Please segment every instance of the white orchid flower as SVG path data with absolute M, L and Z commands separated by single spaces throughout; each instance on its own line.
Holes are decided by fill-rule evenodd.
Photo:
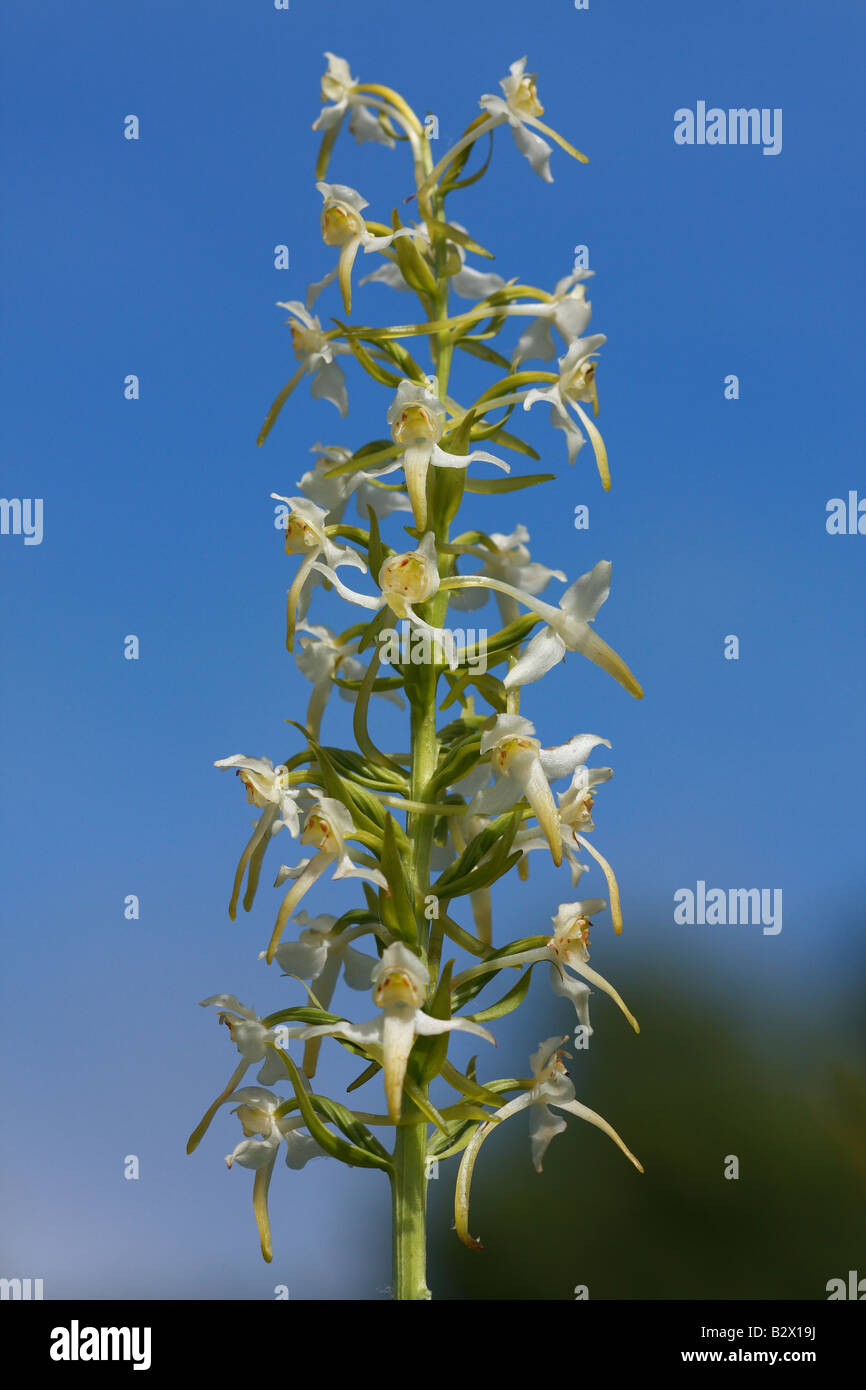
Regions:
M 564 1118 L 554 1114 L 550 1107 L 571 1114 L 592 1124 L 610 1137 L 640 1173 L 644 1171 L 639 1161 L 608 1122 L 596 1112 L 577 1101 L 573 1084 L 568 1076 L 562 1057 L 571 1055 L 562 1051 L 562 1044 L 567 1041 L 567 1035 L 548 1038 L 531 1057 L 533 1087 L 494 1112 L 490 1120 L 480 1126 L 464 1153 L 457 1178 L 455 1204 L 457 1233 L 465 1245 L 478 1249 L 482 1244 L 468 1233 L 468 1213 L 471 1181 L 474 1167 L 481 1145 L 502 1121 L 526 1109 L 530 1109 L 531 1158 L 537 1172 L 543 1172 L 543 1160 L 551 1140 L 567 1128 Z
M 245 786 L 248 802 L 262 810 L 262 814 L 254 823 L 252 836 L 245 847 L 238 864 L 228 911 L 231 920 L 235 919 L 237 903 L 245 871 L 250 863 L 259 864 L 272 836 L 285 826 L 293 837 L 299 833 L 300 813 L 297 803 L 304 795 L 303 791 L 289 786 L 289 773 L 284 765 L 274 766 L 269 757 L 259 758 L 243 755 L 233 755 L 215 762 L 217 768 L 235 770 Z M 254 892 L 257 871 L 248 891 Z
M 443 581 L 442 587 L 452 590 L 486 587 L 510 596 L 543 619 L 546 625 L 531 639 L 521 657 L 505 676 L 503 683 L 507 691 L 537 681 L 570 651 L 579 652 L 611 675 L 636 698 L 642 698 L 642 688 L 622 659 L 589 625 L 609 595 L 611 564 L 601 560 L 593 569 L 580 577 L 563 595 L 558 606 L 554 606 L 517 587 L 484 575 L 453 577 Z
M 193 1152 L 206 1132 L 217 1110 L 231 1098 L 250 1067 L 262 1062 L 257 1079 L 263 1085 L 273 1084 L 285 1075 L 284 1069 L 272 1046 L 283 1046 L 290 1037 L 299 1036 L 299 1028 L 283 1026 L 268 1028 L 254 1010 L 244 1005 L 233 994 L 218 994 L 200 1001 L 201 1007 L 217 1006 L 220 1010 L 219 1023 L 227 1025 L 232 1040 L 240 1054 L 240 1062 L 223 1090 L 209 1107 L 188 1141 L 187 1153 Z
M 615 678 L 627 691 L 638 699 L 642 698 L 642 688 L 621 657 L 589 626 L 610 594 L 611 564 L 606 561 L 600 561 L 565 591 L 557 608 L 537 602 L 526 605 L 547 619 L 547 624 L 531 639 L 519 660 L 509 671 L 503 681 L 506 689 L 517 688 L 538 680 L 570 651 L 579 652 Z
M 606 860 L 580 837 L 594 829 L 591 813 L 594 800 L 594 787 L 610 779 L 614 773 L 611 768 L 588 769 L 580 765 L 575 771 L 570 788 L 558 798 L 558 806 L 563 853 L 570 866 L 572 886 L 576 887 L 581 877 L 590 867 L 578 861 L 577 852 L 581 846 L 585 846 L 603 867 L 610 883 L 614 875 Z M 514 847 L 522 849 L 525 854 L 535 849 L 547 849 L 546 841 L 531 830 L 522 830 L 515 836 Z M 614 880 L 612 887 L 612 902 L 614 909 L 615 928 L 618 935 L 621 928 L 621 921 L 617 916 L 619 904 Z M 606 747 L 611 745 L 605 740 L 600 740 Z
M 396 1122 L 400 1119 L 403 1086 L 410 1052 L 416 1036 L 433 1036 L 457 1030 L 472 1033 L 496 1045 L 493 1036 L 479 1024 L 464 1018 L 444 1020 L 434 1018 L 422 1010 L 429 983 L 429 973 L 424 963 L 400 941 L 386 948 L 372 975 L 374 1001 L 382 1010 L 382 1015 L 361 1025 L 345 1021 L 306 1028 L 299 1036 L 308 1039 L 327 1036 L 343 1037 L 366 1048 L 380 1046 L 382 1051 L 385 1091 L 389 1116 Z
M 598 407 L 597 389 L 595 382 L 596 363 L 590 359 L 606 340 L 605 335 L 597 334 L 584 339 L 579 338 L 571 343 L 565 355 L 558 360 L 559 379 L 548 387 L 530 390 L 523 398 L 523 409 L 527 410 L 540 401 L 551 405 L 551 422 L 565 433 L 569 465 L 573 464 L 578 453 L 585 443 L 584 436 L 569 414 L 568 407 L 572 407 L 580 419 L 591 441 L 600 477 L 605 491 L 610 489 L 610 474 L 606 451 L 602 437 L 592 420 L 582 408 L 581 402 L 591 404 L 596 414 Z
M 512 356 L 512 368 L 516 369 L 524 360 L 538 358 L 548 361 L 555 357 L 556 349 L 551 329 L 555 327 L 565 341 L 567 349 L 581 336 L 591 317 L 591 303 L 586 300 L 583 280 L 595 273 L 588 269 L 579 269 L 569 274 L 557 283 L 550 299 L 545 302 L 527 302 L 509 305 L 506 312 L 510 316 L 532 317 L 533 321 L 522 334 Z
M 423 207 L 423 201 L 432 187 L 462 151 L 499 126 L 508 123 L 519 152 L 528 159 L 533 169 L 547 182 L 552 182 L 549 166 L 551 146 L 528 127 L 543 131 L 571 156 L 586 164 L 588 158 L 539 118 L 544 110 L 538 99 L 535 74 L 525 74 L 526 57 L 510 65 L 509 76 L 499 82 L 504 96 L 484 94 L 478 103 L 486 115 L 468 127 L 463 136 L 443 156 L 418 190 L 419 203 Z
M 386 109 L 385 104 L 370 94 L 360 91 L 358 79 L 351 76 L 348 61 L 326 50 L 328 66 L 321 83 L 321 97 L 325 105 L 313 126 L 313 130 L 325 132 L 333 143 L 347 111 L 350 112 L 349 129 L 358 142 L 374 141 L 393 148 L 395 140 L 382 125 L 373 111 Z M 389 116 L 397 114 L 389 111 Z
M 350 989 L 364 991 L 369 989 L 372 973 L 379 963 L 377 958 L 359 951 L 351 945 L 352 940 L 370 930 L 366 925 L 337 932 L 333 931 L 337 918 L 326 913 L 310 919 L 305 912 L 299 912 L 294 921 L 303 928 L 297 942 L 281 942 L 274 956 L 285 974 L 309 981 L 314 986 L 316 998 L 323 1009 L 328 1009 L 341 973 Z M 307 1042 L 304 1054 L 304 1072 L 309 1077 L 314 1077 L 321 1039 L 315 1039 Z
M 300 301 L 277 302 L 277 307 L 284 308 L 292 315 L 291 331 L 294 354 L 301 364 L 298 370 L 277 398 L 271 411 L 271 419 L 304 374 L 314 374 L 310 394 L 316 399 L 325 399 L 334 404 L 344 418 L 348 413 L 348 398 L 344 373 L 335 359 L 335 355 L 351 353 L 351 349 L 346 345 L 335 341 L 327 336 L 318 317 L 312 315 Z
M 333 879 L 361 878 L 387 889 L 387 881 L 381 871 L 367 863 L 359 863 L 351 858 L 345 842 L 358 834 L 347 808 L 335 798 L 321 796 L 307 816 L 300 839 L 301 844 L 314 846 L 318 852 L 310 859 L 306 858 L 293 868 L 283 865 L 278 872 L 275 887 L 293 878 L 293 885 L 283 900 L 265 956 L 269 965 L 273 961 L 285 926 L 300 900 L 331 865 L 335 865 Z
M 466 249 L 455 241 L 447 240 L 448 253 L 455 265 L 459 262 L 460 269 L 449 278 L 449 283 L 460 297 L 475 300 L 484 299 L 505 287 L 506 281 L 496 273 L 483 271 L 466 263 Z M 389 259 L 385 264 L 364 278 L 360 283 L 382 283 L 401 292 L 414 292 L 404 277 L 397 261 Z M 430 242 L 423 228 L 415 227 L 416 246 L 422 254 L 429 253 Z M 464 232 L 466 228 L 452 220 L 451 225 Z
M 639 1024 L 614 987 L 589 965 L 589 933 L 592 925 L 591 918 L 606 908 L 605 900 L 595 898 L 561 904 L 553 921 L 554 933 L 544 946 L 504 955 L 468 968 L 457 977 L 455 983 L 462 983 L 473 978 L 491 973 L 491 966 L 515 968 L 550 961 L 550 982 L 554 993 L 567 998 L 573 1003 L 580 1022 L 591 1032 L 589 1025 L 588 1002 L 590 991 L 582 981 L 587 980 L 609 996 L 620 1009 L 636 1033 L 640 1032 Z M 582 980 L 576 979 L 568 971 L 581 976 Z
M 299 616 L 303 617 L 307 610 L 313 585 L 320 582 L 316 563 L 321 557 L 332 572 L 344 564 L 367 572 L 367 566 L 359 553 L 351 548 L 338 546 L 327 534 L 327 512 L 305 497 L 286 497 L 272 492 L 270 498 L 284 503 L 289 508 L 286 518 L 284 550 L 289 555 L 298 554 L 304 557 L 288 593 L 287 604 L 287 648 L 292 651 L 294 632 Z
M 534 812 L 557 866 L 562 862 L 563 854 L 559 815 L 549 781 L 572 774 L 585 760 L 592 748 L 606 741 L 594 735 L 577 735 L 564 744 L 549 748 L 542 748 L 531 722 L 520 715 L 507 713 L 496 716 L 493 726 L 482 733 L 480 755 L 490 754 L 490 763 L 495 779 L 493 785 L 475 793 L 468 809 L 468 815 L 498 815 L 511 808 L 525 797 Z
M 508 121 L 517 148 L 529 161 L 534 171 L 547 182 L 553 182 L 549 167 L 551 146 L 527 127 L 532 126 L 549 134 L 560 144 L 582 162 L 586 162 L 586 157 L 572 147 L 539 119 L 544 109 L 539 102 L 536 84 L 536 74 L 525 74 L 527 58 L 525 57 L 510 65 L 509 76 L 499 82 L 504 97 L 487 94 L 480 99 L 480 106 L 489 113 L 496 125 Z M 475 135 L 476 140 L 485 127 L 481 127 Z
M 306 308 L 310 310 L 323 289 L 338 278 L 346 312 L 351 312 L 351 272 L 358 252 L 362 247 L 366 254 L 388 248 L 396 238 L 405 236 L 416 237 L 414 228 L 402 228 L 384 235 L 374 235 L 367 227 L 361 211 L 370 204 L 354 188 L 340 184 L 332 184 L 320 181 L 316 185 L 324 200 L 321 218 L 322 235 L 325 244 L 340 249 L 338 265 L 319 282 L 309 286 L 306 297 Z
M 380 569 L 378 580 L 381 591 L 379 596 L 360 594 L 344 585 L 335 571 L 317 561 L 315 567 L 328 578 L 342 598 L 367 610 L 377 611 L 387 606 L 400 618 L 408 621 L 417 629 L 427 635 L 435 649 L 441 649 L 452 670 L 458 663 L 453 636 L 450 630 L 437 628 L 427 623 L 417 614 L 413 605 L 424 602 L 435 594 L 440 586 L 435 539 L 432 532 L 427 532 L 415 551 L 395 554 L 386 559 Z
M 639 1024 L 613 986 L 589 966 L 589 953 L 591 918 L 605 909 L 606 905 L 602 899 L 587 899 L 574 902 L 561 904 L 553 920 L 554 932 L 548 947 L 552 959 L 551 974 L 551 986 L 556 994 L 571 999 L 581 1022 L 588 1026 L 587 987 L 570 975 L 568 970 L 580 975 L 609 995 L 621 1010 L 636 1033 L 640 1032 Z
M 265 828 L 275 833 L 285 825 L 293 836 L 297 836 L 299 827 L 299 813 L 296 801 L 300 794 L 299 790 L 289 785 L 289 774 L 284 764 L 274 766 L 271 759 L 264 757 L 260 758 L 243 755 L 233 755 L 214 762 L 216 768 L 234 770 L 245 786 L 248 803 L 266 811 L 268 823 Z
M 499 580 L 533 596 L 542 593 L 552 578 L 565 583 L 565 573 L 532 560 L 527 544 L 531 536 L 524 525 L 519 524 L 511 534 L 491 533 L 488 538 L 493 547 L 482 544 L 465 546 L 465 553 L 473 555 L 483 561 L 478 575 Z M 483 589 L 455 591 L 451 599 L 452 606 L 459 610 L 475 610 L 487 601 L 488 595 Z M 503 627 L 507 626 L 519 616 L 519 603 L 513 597 L 501 592 L 495 593 Z
M 335 685 L 335 677 L 356 681 L 362 680 L 367 668 L 356 654 L 360 637 L 342 642 L 331 629 L 324 625 L 309 625 L 302 621 L 296 629 L 310 635 L 300 637 L 296 659 L 300 671 L 314 685 L 307 713 L 306 728 L 318 740 L 323 714 L 329 697 L 333 690 L 350 703 L 356 700 L 358 692 Z M 392 702 L 402 709 L 406 705 L 398 690 L 374 691 L 373 694 Z
M 338 446 L 327 446 L 317 443 L 310 449 L 316 456 L 314 468 L 304 473 L 298 484 L 303 495 L 325 510 L 327 525 L 335 525 L 341 521 L 350 497 L 354 496 L 359 515 L 366 523 L 369 506 L 380 519 L 398 511 L 411 511 L 411 504 L 399 486 L 378 484 L 378 473 L 361 469 L 328 478 L 328 472 L 351 460 L 352 450 Z
M 510 465 L 486 451 L 474 451 L 464 455 L 454 455 L 439 448 L 438 441 L 443 435 L 447 410 L 435 391 L 435 378 L 428 377 L 425 385 L 407 380 L 401 381 L 387 415 L 393 439 L 403 452 L 398 460 L 380 471 L 380 476 L 403 467 L 408 493 L 417 527 L 422 530 L 427 526 L 427 507 L 426 488 L 428 471 L 431 464 L 438 467 L 465 468 L 473 461 L 489 462 L 510 473 Z
M 239 1102 L 234 1111 L 240 1121 L 245 1137 L 224 1160 L 229 1170 L 236 1164 L 254 1170 L 253 1205 L 264 1259 L 269 1262 L 273 1259 L 267 1199 L 269 1185 L 282 1140 L 286 1143 L 286 1165 L 295 1170 L 303 1168 L 307 1162 L 316 1157 L 328 1157 L 325 1151 L 310 1135 L 301 1132 L 304 1122 L 301 1117 L 280 1116 L 276 1113 L 282 1099 L 269 1090 L 259 1087 L 242 1087 L 228 1098 Z
M 259 1062 L 263 1064 L 257 1078 L 262 1085 L 270 1085 L 286 1075 L 280 1062 L 268 1045 L 282 1043 L 292 1031 L 282 1027 L 268 1028 L 252 1009 L 243 1005 L 233 994 L 217 994 L 199 1002 L 201 1007 L 215 1006 L 219 1008 L 219 1023 L 227 1026 L 232 1040 L 240 1054 L 244 1071 Z

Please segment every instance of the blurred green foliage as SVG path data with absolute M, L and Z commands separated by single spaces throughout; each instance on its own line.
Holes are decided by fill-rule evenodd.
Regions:
M 642 974 L 625 994 L 641 1019 L 642 1034 L 635 1038 L 603 1001 L 594 1005 L 592 1044 L 568 1064 L 580 1100 L 604 1114 L 638 1155 L 647 1171 L 640 1177 L 602 1133 L 572 1118 L 550 1147 L 541 1176 L 530 1165 L 527 1118 L 519 1115 L 487 1140 L 475 1168 L 469 1228 L 486 1246 L 480 1253 L 465 1249 L 452 1229 L 455 1160 L 440 1166 L 440 1181 L 430 1183 L 430 1281 L 435 1299 L 574 1299 L 576 1285 L 587 1285 L 590 1299 L 826 1299 L 826 1282 L 854 1268 L 866 1276 L 866 1076 L 863 1021 L 858 1007 L 808 1010 L 783 1000 L 705 999 L 697 1009 L 673 966 L 663 975 Z M 548 1008 L 526 1039 L 527 1050 L 553 1031 L 573 1028 L 573 1013 Z M 724 1178 L 727 1155 L 739 1158 L 739 1179 Z

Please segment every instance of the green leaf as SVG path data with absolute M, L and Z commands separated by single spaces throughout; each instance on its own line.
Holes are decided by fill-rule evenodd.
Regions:
M 470 736 L 456 744 L 442 761 L 428 788 L 428 795 L 432 796 L 445 787 L 457 782 L 474 768 L 479 758 L 480 739 L 476 734 Z
M 377 346 L 399 366 L 404 376 L 419 383 L 424 383 L 426 379 L 426 374 L 424 370 L 401 344 L 391 339 L 382 339 Z
M 467 233 L 449 222 L 432 219 L 427 219 L 428 226 L 435 231 L 446 236 L 448 240 L 458 244 L 471 253 L 490 259 L 494 259 L 494 255 L 478 243 Z
M 382 871 L 388 883 L 389 892 L 379 890 L 379 905 L 381 920 L 394 936 L 410 944 L 417 943 L 417 921 L 405 876 L 403 860 L 397 848 L 395 820 L 389 811 L 385 816 L 383 844 L 380 862 Z
M 503 356 L 474 338 L 462 337 L 456 341 L 456 346 L 465 352 L 475 357 L 501 367 L 508 369 L 510 365 L 509 361 Z
M 542 482 L 553 480 L 556 475 L 550 474 L 533 474 L 535 475 L 512 476 L 501 479 L 486 479 L 468 478 L 466 482 L 466 491 L 471 493 L 488 494 L 494 494 L 507 493 L 528 488 Z
M 500 951 L 487 955 L 482 967 L 472 967 L 475 972 L 472 978 L 458 983 L 453 990 L 452 1008 L 456 1010 L 462 1008 L 476 996 L 492 978 L 504 968 L 522 968 L 510 965 L 510 958 L 517 954 L 546 947 L 549 943 L 549 937 L 535 936 L 522 939 L 511 943 Z
M 441 1034 L 421 1037 L 416 1040 L 410 1055 L 410 1071 L 413 1078 L 421 1085 L 427 1085 L 440 1073 L 447 1057 L 450 1034 L 446 1032 Z M 435 1019 L 450 1020 L 451 981 L 453 961 L 448 961 L 443 968 L 433 998 L 424 1008 Z
M 532 965 L 528 965 L 524 970 L 522 975 L 501 999 L 492 1005 L 471 1015 L 472 1019 L 477 1022 L 491 1021 L 507 1015 L 522 1004 L 530 987 Z
M 322 1096 L 311 1095 L 310 1100 L 315 1110 L 336 1125 L 350 1141 L 365 1149 L 369 1153 L 378 1156 L 390 1165 L 390 1156 L 387 1151 L 364 1124 L 358 1120 L 352 1111 L 338 1102 Z
M 445 935 L 457 945 L 473 955 L 484 957 L 490 948 L 461 927 L 445 912 L 440 903 L 439 914 L 437 920 Z
M 283 1062 L 295 1093 L 299 1108 L 310 1134 L 329 1155 L 350 1166 L 375 1167 L 392 1174 L 392 1164 L 380 1145 L 376 1145 L 380 1151 L 338 1137 L 325 1127 L 305 1088 L 299 1073 L 288 1053 L 272 1044 L 268 1044 Z
M 537 461 L 540 457 L 536 450 L 523 440 L 516 436 L 504 430 L 499 425 L 485 437 L 503 446 L 524 454 Z
M 346 1088 L 347 1094 L 359 1088 L 374 1077 L 382 1068 L 378 1062 L 371 1062 Z
M 364 369 L 372 378 L 381 384 L 394 388 L 398 387 L 400 380 L 399 376 L 388 370 L 375 360 L 363 345 L 363 341 L 358 337 L 346 334 L 346 340 L 353 354 Z M 335 319 L 334 320 L 345 334 L 345 326 Z
M 284 404 L 301 379 L 307 367 L 303 364 L 290 379 L 278 394 L 271 406 L 257 438 L 257 445 L 261 446 L 268 436 Z
M 370 571 L 374 578 L 378 576 L 386 557 L 386 552 L 381 540 L 378 517 L 373 507 L 368 505 L 369 529 L 369 543 L 368 550 Z
M 326 793 L 338 800 L 348 809 L 357 828 L 378 836 L 384 827 L 384 811 L 379 801 L 364 789 L 350 784 L 340 776 L 329 755 L 329 751 L 308 736 L 313 749 Z
M 438 293 L 438 284 L 429 266 L 410 237 L 397 237 L 392 243 L 391 248 L 395 255 L 404 279 L 411 288 L 421 295 L 434 298 Z M 403 228 L 398 212 L 395 208 L 392 213 L 392 227 L 394 231 Z
M 456 896 L 462 896 L 488 886 L 510 870 L 521 855 L 521 850 L 509 853 L 517 829 L 523 818 L 522 808 L 518 806 L 512 811 L 498 818 L 470 841 L 460 858 L 441 875 L 430 889 L 441 899 L 448 900 Z
M 507 874 L 519 861 L 522 856 L 522 850 L 516 850 L 511 854 L 501 858 L 498 854 L 494 854 L 477 868 L 455 883 L 450 883 L 441 895 L 443 899 L 449 900 L 455 897 L 468 895 L 481 889 L 489 887 L 501 877 Z
M 483 164 L 476 172 L 462 180 L 455 180 L 454 175 L 460 172 L 465 165 L 474 147 L 474 142 L 458 155 L 449 167 L 454 172 L 444 180 L 440 187 L 443 196 L 453 191 L 470 186 L 479 181 L 485 174 L 490 164 L 494 148 L 493 131 L 489 135 L 489 148 L 487 156 Z
M 501 1097 L 495 1092 L 481 1085 L 473 1079 L 457 1070 L 447 1059 L 442 1066 L 442 1075 L 444 1080 L 455 1089 L 479 1103 L 499 1108 L 501 1104 Z

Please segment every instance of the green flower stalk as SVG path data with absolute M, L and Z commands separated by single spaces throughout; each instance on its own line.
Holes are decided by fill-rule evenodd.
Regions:
M 504 279 L 473 264 L 491 256 L 445 209 L 453 193 L 479 183 L 489 167 L 496 129 L 506 125 L 535 174 L 551 182 L 549 137 L 579 162 L 586 157 L 543 122 L 535 80 L 518 61 L 453 147 L 435 164 L 423 124 L 402 96 L 385 85 L 360 83 L 343 59 L 327 53 L 316 174 L 323 240 L 335 253 L 334 267 L 299 300 L 285 302 L 298 369 L 276 396 L 258 438 L 264 444 L 299 381 L 310 376 L 312 395 L 348 415 L 349 393 L 342 359 L 382 388 L 382 437 L 351 447 L 315 444 L 316 463 L 280 502 L 286 553 L 296 565 L 288 589 L 286 645 L 313 688 L 306 716 L 286 761 L 236 754 L 215 764 L 237 774 L 259 815 L 236 870 L 228 914 L 254 906 L 266 851 L 281 830 L 309 852 L 275 873 L 282 897 L 260 956 L 289 980 L 287 1006 L 263 1017 L 229 993 L 210 997 L 240 1061 L 188 1141 L 191 1153 L 224 1105 L 237 1115 L 243 1134 L 225 1162 L 254 1170 L 253 1205 L 264 1260 L 273 1258 L 267 1194 L 278 1156 L 294 1169 L 317 1157 L 382 1171 L 392 1189 L 394 1298 L 426 1300 L 426 1187 L 432 1164 L 462 1155 L 455 1185 L 456 1234 L 472 1249 L 481 1245 L 468 1231 L 470 1184 L 482 1145 L 502 1123 L 526 1109 L 535 1168 L 569 1113 L 601 1129 L 641 1172 L 640 1164 L 608 1121 L 578 1101 L 558 1035 L 541 1042 L 529 1076 L 480 1079 L 474 1061 L 462 1072 L 448 1056 L 454 1032 L 479 1037 L 485 1078 L 497 1039 L 488 1026 L 523 1003 L 538 964 L 555 994 L 570 1000 L 588 1038 L 591 985 L 611 998 L 637 1032 L 637 1021 L 612 985 L 589 965 L 590 920 L 609 907 L 616 935 L 624 923 L 615 872 L 592 840 L 594 799 L 613 770 L 586 764 L 607 738 L 581 732 L 550 744 L 521 709 L 522 693 L 571 652 L 587 657 L 638 699 L 643 691 L 628 667 L 592 626 L 610 592 L 611 566 L 603 560 L 573 582 L 531 557 L 523 524 L 508 536 L 455 525 L 466 495 L 496 496 L 553 481 L 554 474 L 520 472 L 519 459 L 540 457 L 512 427 L 514 412 L 547 403 L 570 465 L 588 439 L 604 489 L 611 485 L 607 454 L 598 426 L 597 359 L 603 335 L 584 336 L 591 314 L 582 270 L 568 274 L 550 291 Z M 324 180 L 345 117 L 355 139 L 408 147 L 415 184 L 413 225 L 366 218 L 367 202 L 353 187 Z M 496 940 L 491 889 L 512 870 L 525 880 L 533 850 L 569 875 L 568 898 L 594 861 L 606 880 L 607 896 L 560 902 L 548 928 L 507 944 Z M 360 279 L 418 299 L 414 321 L 385 327 L 352 319 L 359 257 L 377 257 L 376 269 Z M 372 1113 L 324 1095 L 314 1084 L 322 1046 L 354 1053 L 362 1068 L 346 1095 L 368 1085 L 383 1098 Z M 374 694 L 408 710 L 409 755 L 377 747 L 367 723 Z M 354 704 L 354 748 L 338 748 L 321 741 L 333 692 Z M 460 351 L 487 365 L 494 379 L 474 400 L 458 397 L 451 370 Z M 355 884 L 357 903 L 339 917 L 305 912 L 331 878 Z M 374 1017 L 359 1021 L 330 1011 L 341 978 L 351 990 L 370 990 Z M 494 596 L 501 627 L 460 635 L 448 614 L 475 611 Z M 307 617 L 322 586 L 345 608 L 346 625 L 338 632 Z M 476 997 L 502 974 L 507 987 L 497 1002 L 481 1006 Z M 489 142 L 487 158 L 473 173 L 464 172 L 479 142 Z M 311 309 L 336 295 L 329 328 Z M 558 599 L 541 597 L 553 583 L 567 585 Z M 518 338 L 501 351 L 517 318 Z M 254 1066 L 258 1085 L 241 1084 Z M 345 518 L 353 500 L 360 524 Z

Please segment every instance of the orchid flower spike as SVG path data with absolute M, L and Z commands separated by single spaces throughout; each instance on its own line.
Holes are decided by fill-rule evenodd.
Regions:
M 281 905 L 265 957 L 269 965 L 273 961 L 286 924 L 303 896 L 331 865 L 335 864 L 333 879 L 362 878 L 387 889 L 386 877 L 367 859 L 356 861 L 350 855 L 345 842 L 358 834 L 347 808 L 335 798 L 321 797 L 306 817 L 300 840 L 302 844 L 314 846 L 317 851 L 312 859 L 305 859 L 293 868 L 281 866 L 274 885 L 278 886 L 290 879 L 294 880 Z
M 242 1087 L 228 1099 L 239 1101 L 233 1112 L 237 1114 L 245 1137 L 224 1160 L 229 1170 L 236 1164 L 255 1171 L 253 1203 L 263 1257 L 268 1263 L 273 1259 L 267 1198 L 271 1178 L 282 1139 L 286 1144 L 286 1165 L 295 1170 L 303 1168 L 307 1162 L 316 1157 L 327 1157 L 326 1151 L 308 1134 L 301 1132 L 304 1122 L 300 1117 L 279 1116 L 278 1109 L 282 1102 L 279 1096 L 261 1087 Z
M 359 249 L 363 248 L 366 253 L 383 250 L 391 245 L 396 238 L 404 236 L 416 237 L 415 228 L 401 228 L 385 235 L 375 235 L 369 231 L 361 212 L 369 204 L 356 190 L 344 185 L 319 182 L 315 185 L 324 200 L 321 218 L 322 236 L 326 245 L 340 248 L 339 264 L 319 282 L 308 287 L 305 306 L 310 310 L 323 289 L 338 278 L 346 313 L 351 313 L 351 272 Z
M 294 632 L 299 616 L 303 617 L 307 610 L 313 585 L 319 581 L 316 561 L 322 558 L 330 570 L 336 570 L 339 566 L 348 565 L 366 572 L 368 567 L 358 552 L 349 547 L 339 547 L 327 535 L 327 512 L 305 497 L 286 497 L 272 492 L 272 498 L 286 505 L 284 550 L 287 554 L 304 556 L 288 594 L 287 605 L 287 649 L 293 650 Z
M 598 398 L 595 380 L 596 364 L 592 359 L 606 339 L 605 335 L 597 334 L 584 339 L 579 338 L 571 343 L 566 353 L 558 362 L 559 379 L 548 387 L 530 390 L 523 399 L 524 411 L 540 401 L 551 405 L 551 422 L 565 433 L 569 465 L 573 464 L 578 453 L 585 443 L 584 436 L 569 414 L 568 407 L 572 407 L 582 423 L 591 441 L 600 478 L 605 491 L 610 489 L 610 475 L 606 447 L 599 431 L 580 403 L 592 405 L 594 414 L 598 413 Z
M 344 372 L 334 360 L 335 355 L 351 353 L 351 349 L 346 345 L 335 341 L 326 334 L 318 317 L 312 315 L 300 301 L 277 302 L 277 307 L 286 309 L 290 314 L 291 333 L 294 353 L 301 365 L 293 378 L 277 399 L 281 405 L 304 374 L 313 374 L 311 393 L 313 398 L 331 401 L 344 418 L 348 413 L 348 398 Z
M 644 1171 L 639 1161 L 608 1122 L 594 1111 L 577 1101 L 573 1084 L 568 1075 L 562 1058 L 571 1055 L 562 1051 L 562 1044 L 568 1040 L 566 1036 L 548 1038 L 531 1057 L 533 1083 L 530 1089 L 495 1112 L 489 1121 L 481 1125 L 464 1152 L 457 1179 L 455 1203 L 456 1228 L 461 1241 L 472 1249 L 482 1248 L 480 1242 L 469 1234 L 468 1215 L 471 1181 L 474 1167 L 481 1145 L 504 1119 L 526 1109 L 530 1110 L 531 1159 L 537 1172 L 543 1172 L 543 1160 L 551 1140 L 566 1129 L 566 1122 L 549 1107 L 569 1113 L 594 1125 L 611 1138 L 640 1173 Z
M 441 651 L 452 670 L 456 668 L 457 657 L 453 636 L 449 629 L 436 628 L 420 617 L 413 606 L 432 597 L 440 587 L 435 539 L 432 532 L 426 532 L 416 551 L 394 554 L 387 558 L 381 566 L 378 578 L 381 592 L 378 597 L 358 593 L 344 585 L 333 569 L 317 561 L 314 567 L 327 577 L 341 597 L 352 603 L 372 611 L 377 611 L 387 606 L 398 618 L 405 619 L 429 638 L 435 651 Z
M 430 465 L 466 469 L 471 462 L 483 461 L 492 463 L 506 472 L 510 472 L 510 465 L 482 449 L 463 455 L 454 455 L 439 448 L 438 443 L 444 431 L 447 410 L 435 390 L 435 378 L 429 376 L 425 384 L 402 380 L 387 414 L 393 440 L 403 451 L 394 464 L 380 470 L 380 476 L 403 467 L 409 497 L 417 527 L 423 531 L 427 524 L 427 476 Z
M 493 1036 L 479 1024 L 464 1018 L 443 1020 L 432 1017 L 422 1009 L 429 983 L 429 973 L 424 963 L 402 942 L 396 942 L 386 948 L 373 973 L 373 1000 L 383 1012 L 378 1018 L 359 1024 L 344 1021 L 306 1028 L 298 1035 L 306 1039 L 328 1036 L 343 1037 L 367 1049 L 381 1047 L 385 1090 L 389 1116 L 396 1124 L 401 1116 L 403 1086 L 410 1052 L 416 1036 L 434 1036 L 457 1030 L 472 1033 L 496 1045 Z
M 325 707 L 333 689 L 347 702 L 355 702 L 357 692 L 335 684 L 337 678 L 361 682 L 367 669 L 356 654 L 360 637 L 342 642 L 331 629 L 324 625 L 309 625 L 302 622 L 297 625 L 298 630 L 310 635 L 300 637 L 296 657 L 297 665 L 304 676 L 312 682 L 313 688 L 305 725 L 312 736 L 318 740 Z M 401 709 L 406 705 L 398 690 L 374 690 L 373 694 L 394 703 Z

